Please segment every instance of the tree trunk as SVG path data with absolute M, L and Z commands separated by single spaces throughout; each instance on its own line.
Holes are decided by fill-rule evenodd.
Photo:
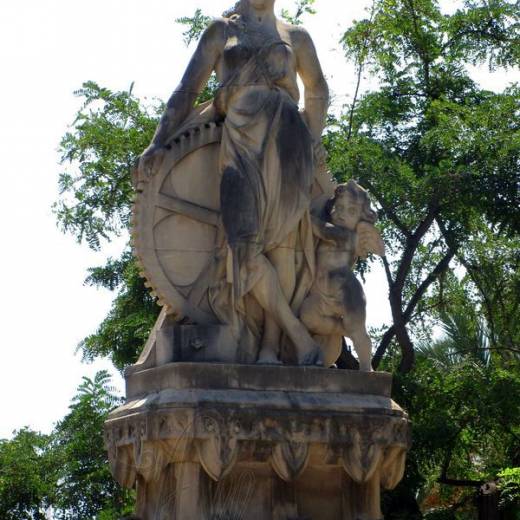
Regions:
M 347 343 L 343 336 L 342 343 L 342 351 L 335 365 L 340 369 L 355 370 L 359 370 L 359 363 L 357 359 L 353 355 L 350 348 Z
M 478 520 L 500 520 L 501 516 L 499 510 L 499 491 L 495 482 L 489 482 L 480 487 L 477 499 L 478 513 Z

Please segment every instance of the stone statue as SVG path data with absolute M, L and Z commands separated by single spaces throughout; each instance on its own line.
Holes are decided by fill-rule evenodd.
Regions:
M 371 371 L 371 355 L 372 345 L 365 326 L 366 315 L 364 290 L 352 270 L 358 258 L 366 258 L 370 252 L 384 257 L 384 244 L 374 224 L 377 215 L 370 207 L 370 203 L 367 193 L 353 180 L 336 188 L 335 197 L 331 199 L 320 216 L 313 216 L 313 228 L 315 236 L 319 238 L 316 278 L 309 294 L 302 305 L 301 320 L 313 334 L 324 336 L 347 336 L 352 340 L 359 360 L 361 371 Z M 338 352 L 334 351 L 326 358 L 331 365 L 338 356 Z
M 262 308 L 262 320 L 244 325 L 257 337 L 258 359 L 264 363 L 278 363 L 282 331 L 295 349 L 294 362 L 298 364 L 321 364 L 321 350 L 296 315 L 313 278 L 314 264 L 313 238 L 309 212 L 315 173 L 313 149 L 319 145 L 328 103 L 328 89 L 311 39 L 306 31 L 276 19 L 273 11 L 274 0 L 257 1 L 243 0 L 223 19 L 213 22 L 204 34 L 180 84 L 170 99 L 152 143 L 142 156 L 139 167 L 139 179 L 147 179 L 156 174 L 164 163 L 172 140 L 206 121 L 223 121 L 217 171 L 208 173 L 219 177 L 220 219 L 229 252 L 226 277 L 234 285 L 229 301 L 222 303 L 222 295 L 216 296 L 217 280 L 211 281 L 213 312 L 225 323 L 238 322 L 237 317 L 221 316 L 226 312 L 215 309 L 217 298 L 227 310 L 232 306 L 243 318 L 249 299 Z M 214 70 L 220 86 L 213 102 L 202 110 L 193 109 L 195 99 Z M 305 89 L 303 113 L 298 110 L 299 92 L 296 76 L 301 77 Z M 243 327 L 234 331 L 238 342 L 245 343 Z
M 374 225 L 376 218 L 366 193 L 354 180 L 337 187 L 327 170 L 324 150 L 320 143 L 328 102 L 328 91 L 312 40 L 304 29 L 286 24 L 274 17 L 274 0 L 242 0 L 207 28 L 177 90 L 173 93 L 150 146 L 141 157 L 134 176 L 136 190 L 132 229 L 134 249 L 148 284 L 163 308 L 137 363 L 126 369 L 126 400 L 105 422 L 105 440 L 113 475 L 123 487 L 136 488 L 136 518 L 140 520 L 212 520 L 219 518 L 258 520 L 312 519 L 317 520 L 381 520 L 380 489 L 393 489 L 403 477 L 409 441 L 408 415 L 391 399 L 391 374 L 370 371 L 370 343 L 365 327 L 365 296 L 351 269 L 358 258 L 373 253 L 384 255 L 384 245 Z M 353 340 L 362 371 L 327 369 L 337 360 L 344 334 Z M 220 85 L 213 100 L 195 107 L 196 98 L 213 71 Z M 298 75 L 304 86 L 304 109 L 299 111 Z

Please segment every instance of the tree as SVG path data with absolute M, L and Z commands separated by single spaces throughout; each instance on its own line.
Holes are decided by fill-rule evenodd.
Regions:
M 73 234 L 79 242 L 87 242 L 92 249 L 99 249 L 104 241 L 127 231 L 131 214 L 133 191 L 131 176 L 137 158 L 151 140 L 163 108 L 161 102 L 145 105 L 133 95 L 132 88 L 125 92 L 113 92 L 92 82 L 87 82 L 76 93 L 84 102 L 73 123 L 72 130 L 66 133 L 60 144 L 62 164 L 68 168 L 60 175 L 59 182 L 61 197 L 54 207 L 58 221 L 63 231 Z M 87 361 L 99 356 L 109 356 L 119 369 L 135 361 L 160 310 L 146 288 L 135 261 L 128 249 L 118 260 L 110 259 L 105 266 L 90 269 L 86 283 L 111 290 L 120 290 L 107 317 L 100 325 L 97 331 L 83 340 L 78 347 Z
M 509 514 L 507 518 L 514 520 L 518 520 L 520 517 L 520 467 L 514 468 L 506 468 L 498 475 L 499 479 L 499 487 L 501 495 L 500 500 L 500 506 L 502 510 Z
M 0 517 L 5 520 L 16 520 L 25 519 L 43 520 L 47 518 L 46 513 L 51 504 L 56 482 L 54 465 L 48 454 L 50 437 L 33 431 L 26 428 L 16 432 L 11 440 L 0 440 Z
M 102 520 L 115 520 L 132 510 L 133 494 L 123 489 L 112 479 L 103 440 L 103 424 L 109 412 L 121 401 L 110 386 L 110 376 L 105 372 L 100 372 L 92 379 L 84 378 L 65 418 L 57 424 L 50 435 L 45 435 L 26 429 L 18 431 L 11 440 L 0 440 L 0 518 L 7 520 L 43 520 L 51 517 L 55 519 L 88 520 L 95 518 Z
M 490 332 L 474 308 L 466 304 L 453 313 L 442 316 L 444 334 L 438 341 L 418 346 L 416 370 L 408 374 L 398 374 L 394 383 L 395 398 L 405 407 L 412 417 L 413 448 L 409 456 L 405 479 L 396 491 L 385 496 L 386 518 L 400 518 L 400 514 L 410 515 L 413 510 L 431 511 L 427 518 L 453 518 L 473 518 L 477 507 L 480 488 L 488 482 L 496 483 L 504 469 L 519 465 L 520 451 L 518 417 L 520 413 L 520 372 L 515 361 L 505 362 L 487 349 Z M 512 496 L 513 501 L 515 487 L 511 485 Z
M 483 234 L 513 246 L 520 228 L 516 212 L 519 202 L 520 129 L 518 115 L 520 88 L 512 86 L 499 93 L 484 91 L 469 76 L 466 65 L 487 62 L 490 67 L 512 67 L 519 64 L 520 14 L 514 3 L 507 1 L 468 1 L 453 15 L 444 15 L 435 0 L 375 0 L 369 19 L 357 22 L 345 34 L 343 41 L 348 56 L 378 77 L 381 87 L 355 100 L 349 113 L 336 120 L 326 137 L 331 166 L 338 179 L 357 178 L 371 192 L 379 207 L 383 234 L 388 246 L 388 254 L 384 262 L 393 321 L 382 336 L 373 361 L 376 368 L 395 338 L 402 351 L 401 371 L 409 371 L 414 363 L 414 338 L 427 335 L 432 319 L 438 319 L 434 307 L 445 305 L 447 293 L 442 294 L 440 280 L 456 262 L 463 265 L 476 256 L 475 248 Z M 466 271 L 477 294 L 470 295 L 480 304 L 488 297 L 478 275 L 478 266 Z M 491 320 L 490 310 L 483 305 L 483 310 Z
M 121 402 L 110 386 L 110 376 L 104 370 L 95 375 L 94 379 L 84 378 L 71 404 L 69 414 L 57 424 L 53 436 L 52 457 L 57 467 L 58 484 L 53 502 L 55 518 L 64 519 L 85 520 L 93 518 L 115 519 L 131 511 L 132 495 L 128 490 L 124 490 L 112 479 L 103 440 L 103 425 L 109 412 Z
M 132 254 L 127 249 L 118 260 L 109 259 L 105 266 L 89 269 L 89 275 L 86 280 L 87 284 L 114 290 L 120 288 L 118 293 L 107 316 L 95 332 L 81 341 L 78 347 L 83 355 L 83 359 L 88 361 L 93 360 L 97 357 L 109 357 L 117 368 L 121 370 L 136 359 L 146 341 L 160 310 L 140 275 L 139 268 Z

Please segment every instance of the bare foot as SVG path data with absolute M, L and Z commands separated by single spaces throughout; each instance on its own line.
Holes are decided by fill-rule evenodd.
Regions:
M 279 359 L 274 349 L 264 347 L 261 349 L 259 357 L 257 364 L 264 365 L 281 365 L 283 364 Z
M 304 354 L 299 357 L 299 364 L 306 366 L 323 366 L 324 362 L 323 361 L 323 356 L 322 351 L 320 346 L 316 345 L 313 349 Z

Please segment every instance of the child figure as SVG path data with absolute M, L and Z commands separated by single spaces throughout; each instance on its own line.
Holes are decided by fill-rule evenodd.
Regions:
M 346 336 L 352 340 L 359 360 L 360 370 L 371 371 L 371 357 L 372 345 L 366 329 L 366 301 L 362 286 L 355 276 L 352 270 L 358 258 L 366 258 L 370 252 L 384 257 L 384 244 L 374 224 L 378 216 L 371 208 L 367 192 L 351 179 L 347 184 L 338 185 L 333 199 L 329 200 L 320 217 L 312 216 L 313 232 L 318 239 L 316 279 L 308 296 L 302 306 L 300 318 L 312 334 L 319 336 L 337 337 Z M 338 358 L 325 355 L 331 365 Z

